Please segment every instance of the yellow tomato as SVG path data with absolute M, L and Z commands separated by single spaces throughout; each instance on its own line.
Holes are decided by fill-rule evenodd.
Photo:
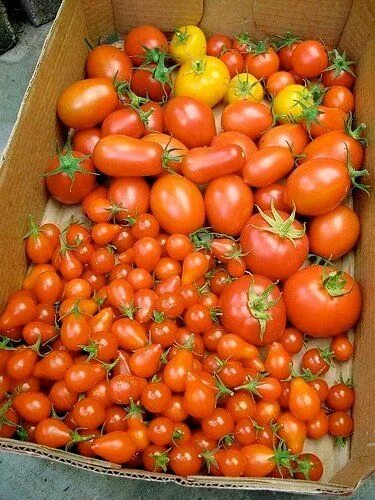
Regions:
M 176 29 L 169 46 L 170 55 L 180 64 L 182 64 L 188 61 L 194 57 L 201 57 L 206 54 L 206 39 L 202 30 L 196 26 L 188 25 Z
M 311 94 L 306 87 L 298 84 L 291 84 L 281 89 L 275 97 L 274 101 L 273 110 L 278 122 L 285 123 L 303 120 L 303 109 L 313 106 L 314 102 Z
M 226 99 L 228 103 L 232 103 L 237 101 L 244 100 L 256 102 L 261 102 L 263 98 L 264 94 L 263 88 L 258 79 L 249 73 L 242 73 L 236 75 L 230 82 L 228 90 L 226 95 Z
M 218 58 L 210 56 L 204 56 L 204 57 L 192 59 L 181 66 L 177 74 L 174 85 L 174 96 L 186 96 L 193 97 L 208 104 L 211 107 L 218 103 L 225 95 L 229 86 L 230 76 L 227 66 Z

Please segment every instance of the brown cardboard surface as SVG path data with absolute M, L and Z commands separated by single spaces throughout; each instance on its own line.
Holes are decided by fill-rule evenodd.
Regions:
M 56 102 L 61 90 L 82 77 L 87 49 L 83 38 L 88 35 L 92 38 L 109 35 L 115 28 L 122 32 L 136 24 L 153 23 L 167 30 L 178 24 L 200 22 L 208 34 L 219 31 L 232 34 L 246 30 L 256 38 L 272 32 L 281 32 L 290 29 L 306 36 L 322 36 L 325 41 L 334 43 L 341 39 L 341 45 L 362 58 L 358 66 L 359 82 L 356 89 L 359 119 L 369 122 L 368 136 L 372 144 L 367 152 L 366 165 L 370 171 L 374 169 L 375 128 L 373 92 L 375 47 L 371 32 L 371 0 L 355 0 L 351 9 L 351 1 L 311 0 L 300 1 L 282 0 L 275 2 L 268 0 L 198 1 L 158 0 L 154 2 L 109 0 L 65 0 L 55 22 L 23 104 L 11 141 L 5 153 L 0 173 L 0 202 L 2 206 L 2 217 L 0 223 L 0 305 L 21 280 L 26 266 L 21 240 L 24 233 L 27 215 L 30 211 L 40 220 L 47 201 L 40 175 L 53 152 L 60 135 L 55 113 Z M 375 209 L 375 195 L 369 198 L 362 196 L 357 200 L 363 224 L 362 240 L 356 256 L 356 273 L 366 293 L 363 317 L 356 334 L 356 351 L 353 370 L 357 388 L 357 402 L 355 408 L 356 426 L 351 448 L 341 449 L 333 446 L 333 441 L 327 437 L 318 443 L 307 442 L 306 451 L 317 451 L 324 457 L 325 471 L 323 482 L 315 483 L 269 479 L 238 478 L 231 480 L 201 476 L 186 478 L 123 469 L 99 460 L 91 460 L 66 452 L 6 439 L 0 439 L 0 448 L 35 455 L 105 474 L 161 481 L 170 481 L 193 486 L 201 485 L 220 488 L 269 489 L 280 491 L 314 493 L 347 494 L 373 469 L 375 462 L 373 454 L 374 432 L 372 422 L 375 406 L 373 394 L 368 388 L 375 378 L 374 348 L 375 301 L 372 281 L 375 257 L 373 213 Z M 63 224 L 69 214 L 76 211 L 76 207 L 64 209 L 57 203 L 49 200 L 44 219 Z M 331 384 L 339 374 L 350 375 L 350 363 L 329 372 L 328 379 Z M 353 259 L 350 254 L 343 262 L 343 267 L 353 273 Z M 154 18 L 147 19 L 151 4 Z

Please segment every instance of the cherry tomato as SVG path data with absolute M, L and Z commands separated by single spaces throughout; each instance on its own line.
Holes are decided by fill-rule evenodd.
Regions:
M 267 91 L 271 96 L 275 96 L 281 89 L 287 86 L 295 83 L 295 79 L 292 74 L 286 71 L 277 71 L 272 74 L 267 78 L 266 87 Z
M 297 418 L 291 413 L 285 412 L 278 417 L 277 424 L 281 427 L 278 431 L 278 436 L 285 441 L 287 447 L 292 454 L 298 454 L 302 451 L 306 437 L 307 430 L 305 422 Z
M 349 113 L 353 111 L 355 103 L 354 96 L 350 90 L 343 86 L 337 85 L 332 87 L 328 89 L 324 96 L 323 101 L 323 105 L 328 107 L 341 109 L 343 112 Z
M 277 54 L 271 46 L 260 51 L 255 50 L 254 53 L 250 52 L 246 57 L 245 64 L 247 71 L 253 75 L 258 79 L 262 78 L 266 79 L 274 73 L 278 71 L 279 65 L 279 59 Z
M 220 59 L 225 63 L 227 67 L 229 72 L 230 78 L 232 78 L 239 74 L 243 73 L 245 66 L 245 62 L 243 57 L 239 51 L 234 49 L 228 49 L 230 50 L 225 50 L 219 55 L 219 59 Z
M 354 346 L 345 335 L 337 335 L 332 339 L 330 348 L 334 355 L 337 360 L 341 362 L 346 361 L 352 357 L 354 350 Z
M 328 57 L 326 48 L 321 42 L 313 40 L 307 40 L 298 44 L 293 51 L 292 58 L 292 64 L 293 68 L 299 76 L 310 79 L 318 76 L 328 67 Z
M 355 393 L 353 388 L 343 383 L 339 383 L 332 386 L 329 390 L 327 397 L 327 403 L 329 407 L 336 411 L 342 411 L 349 410 L 353 406 L 355 399 Z
M 121 464 L 129 461 L 135 452 L 136 448 L 129 434 L 123 431 L 114 431 L 99 437 L 95 438 L 91 447 L 93 452 L 106 460 L 110 462 Z
M 195 447 L 192 443 L 188 442 L 172 449 L 169 455 L 170 460 L 169 464 L 174 473 L 183 476 L 195 475 L 198 474 L 202 466 L 202 459 L 199 455 L 199 449 Z

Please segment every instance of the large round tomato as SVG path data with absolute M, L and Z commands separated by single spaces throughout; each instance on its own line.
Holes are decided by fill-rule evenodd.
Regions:
M 205 36 L 203 32 L 199 27 L 192 25 L 186 25 L 188 26 L 183 26 L 176 29 L 170 43 L 170 53 L 176 61 L 177 63 L 182 64 L 194 57 L 199 57 L 205 54 L 207 45 Z
M 174 174 L 169 174 L 159 178 L 154 184 L 151 190 L 150 202 L 152 211 L 154 215 L 158 220 L 162 228 L 171 234 L 177 233 L 188 234 L 195 231 L 202 226 L 205 218 L 205 211 L 203 198 L 198 188 L 192 182 L 185 178 Z
M 299 76 L 310 79 L 318 76 L 328 67 L 328 56 L 326 48 L 321 42 L 314 40 L 306 40 L 306 41 L 299 43 L 295 48 L 292 55 L 292 64 L 293 68 Z
M 106 116 L 116 109 L 118 102 L 118 96 L 114 86 L 111 80 L 106 78 L 91 78 L 76 82 L 71 85 L 63 92 L 59 98 L 57 106 L 57 113 L 62 122 L 69 127 L 79 129 L 92 127 L 102 122 Z
M 168 52 L 168 42 L 164 34 L 156 27 L 144 25 L 145 26 L 138 26 L 132 29 L 127 35 L 125 39 L 124 48 L 125 53 L 128 55 L 133 64 L 137 66 L 145 62 L 158 62 L 153 58 L 157 56 L 158 51 Z
M 303 118 L 303 112 L 306 107 L 311 107 L 313 104 L 313 99 L 307 88 L 299 84 L 292 84 L 285 87 L 278 92 L 274 99 L 274 104 L 273 109 L 277 119 L 282 123 L 286 123 L 294 121 L 301 121 Z
M 251 190 L 244 182 L 241 177 L 234 175 L 225 175 L 211 181 L 206 189 L 204 201 L 208 220 L 214 231 L 234 236 L 238 236 L 251 215 L 253 207 L 253 198 Z
M 131 176 L 141 176 L 156 175 L 162 172 L 162 164 L 163 148 L 158 144 L 127 136 L 118 134 L 113 134 L 101 138 L 94 149 L 93 158 L 94 163 L 98 170 L 107 175 L 116 177 Z
M 291 215 L 285 212 L 277 212 L 274 208 L 273 211 L 268 211 L 253 215 L 244 228 L 241 234 L 241 245 L 242 249 L 245 254 L 244 260 L 248 268 L 251 272 L 265 276 L 273 280 L 283 280 L 299 269 L 308 256 L 309 244 L 303 225 L 294 219 L 294 215 Z
M 350 191 L 352 185 L 346 165 L 341 161 L 330 159 L 321 158 L 312 160 L 306 162 L 293 171 L 288 178 L 286 185 L 285 198 L 286 202 L 290 204 L 295 204 L 297 212 L 306 215 L 318 215 L 323 214 L 332 210 L 343 201 Z
M 219 301 L 219 306 L 222 312 L 221 321 L 222 325 L 228 332 L 237 334 L 247 341 L 257 345 L 265 345 L 278 339 L 284 331 L 286 319 L 284 303 L 279 290 L 268 278 L 258 275 L 244 275 L 228 285 L 221 294 Z
M 330 212 L 313 218 L 310 223 L 308 231 L 308 236 L 310 244 L 310 248 L 311 252 L 324 258 L 336 260 L 351 250 L 358 240 L 360 232 L 360 223 L 357 215 L 352 209 L 344 205 L 340 205 Z
M 273 121 L 271 111 L 266 104 L 241 100 L 228 105 L 224 110 L 221 119 L 221 124 L 224 131 L 231 131 L 240 132 L 246 135 L 252 139 L 257 139 L 272 125 Z
M 216 127 L 213 113 L 209 106 L 205 103 L 191 97 L 174 97 L 168 101 L 164 108 L 164 117 L 166 130 L 174 137 L 182 142 L 188 148 L 200 147 L 209 145 L 216 134 Z
M 285 148 L 290 148 L 295 155 L 301 154 L 310 141 L 306 130 L 301 124 L 290 124 L 284 124 L 273 127 L 266 131 L 259 140 L 259 148 L 262 149 L 273 146 L 281 146 Z
M 360 142 L 353 137 L 347 134 L 343 131 L 333 130 L 322 135 L 313 140 L 310 144 L 307 145 L 303 152 L 305 156 L 304 161 L 320 158 L 331 158 L 346 163 L 348 160 L 354 169 L 359 169 L 363 162 L 363 158 L 364 154 L 363 147 Z
M 221 60 L 216 57 L 210 56 L 203 56 L 192 59 L 184 63 L 180 68 L 177 74 L 174 85 L 174 96 L 190 96 L 204 102 L 212 107 L 220 101 L 224 96 L 228 89 L 230 78 L 229 71 L 226 65 Z
M 86 65 L 87 74 L 89 78 L 107 78 L 112 80 L 116 78 L 117 81 L 130 81 L 132 74 L 132 64 L 128 56 L 120 49 L 111 45 L 103 44 L 92 49 L 88 55 Z
M 242 100 L 246 100 L 250 101 L 261 102 L 263 98 L 264 94 L 263 88 L 261 84 L 257 78 L 249 73 L 240 73 L 233 77 L 230 82 L 228 90 L 226 96 L 226 100 L 230 103 Z
M 347 273 L 338 271 L 332 268 L 316 265 L 307 267 L 298 271 L 287 279 L 283 292 L 283 296 L 289 321 L 299 330 L 314 337 L 330 337 L 345 332 L 355 325 L 359 318 L 361 310 L 361 295 L 359 287 L 355 280 Z

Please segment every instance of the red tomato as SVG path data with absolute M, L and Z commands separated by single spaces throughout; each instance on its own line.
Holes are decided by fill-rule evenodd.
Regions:
M 234 145 L 240 146 L 243 151 L 245 155 L 245 159 L 248 160 L 257 150 L 255 143 L 247 136 L 239 132 L 227 131 L 229 132 L 222 132 L 215 136 L 211 142 L 211 146 L 215 146 Z
M 262 211 L 270 210 L 273 202 L 275 210 L 291 213 L 291 207 L 284 201 L 285 189 L 285 185 L 276 183 L 277 184 L 270 184 L 261 188 L 256 189 L 254 196 L 254 205 L 258 206 Z
M 290 215 L 284 212 L 277 212 L 273 207 L 273 210 L 253 215 L 246 224 L 241 234 L 241 246 L 245 255 L 244 258 L 247 268 L 252 272 L 266 277 L 272 280 L 283 280 L 299 269 L 308 256 L 309 248 L 309 242 L 303 225 L 295 219 L 293 214 Z
M 97 125 L 103 121 L 106 116 L 116 109 L 118 101 L 118 96 L 114 86 L 111 80 L 107 78 L 91 78 L 73 83 L 60 95 L 57 105 L 57 112 L 59 117 L 66 126 L 79 129 L 85 129 Z
M 298 454 L 302 451 L 306 436 L 307 431 L 305 422 L 297 418 L 291 413 L 285 412 L 279 416 L 277 420 L 277 424 L 281 427 L 277 432 L 281 439 L 284 440 L 288 449 L 293 454 Z
M 353 388 L 343 383 L 335 384 L 329 389 L 326 402 L 330 408 L 336 411 L 345 411 L 351 409 L 355 401 L 355 393 Z
M 335 49 L 329 53 L 330 66 L 323 72 L 322 78 L 322 82 L 325 87 L 342 86 L 351 89 L 354 85 L 356 78 L 353 72 L 354 66 L 353 61 L 349 61 L 346 59 L 346 55 L 345 51 L 342 55 Z
M 251 189 L 247 186 L 239 176 L 231 175 L 225 175 L 210 182 L 205 193 L 205 203 L 207 218 L 214 231 L 234 236 L 239 234 L 252 213 L 253 202 Z
M 232 332 L 239 335 L 244 339 L 256 345 L 264 345 L 278 339 L 281 335 L 285 327 L 285 309 L 283 300 L 280 296 L 280 291 L 270 280 L 264 277 L 257 275 L 250 276 L 246 275 L 231 283 L 227 286 L 221 295 L 219 301 L 219 306 L 223 313 L 220 319 L 223 326 L 228 332 Z M 258 314 L 261 308 L 263 314 Z
M 323 474 L 323 465 L 320 459 L 315 455 L 311 453 L 304 453 L 299 455 L 297 463 L 296 471 L 293 471 L 293 476 L 298 479 L 303 479 L 313 481 L 319 481 Z
M 266 88 L 269 94 L 273 97 L 283 88 L 287 86 L 295 83 L 295 79 L 292 74 L 286 71 L 278 71 L 268 76 L 266 84 Z
M 232 78 L 238 74 L 244 73 L 245 66 L 245 62 L 243 57 L 240 52 L 234 49 L 224 50 L 219 56 L 219 60 L 220 59 L 225 63 L 227 67 L 229 72 L 230 78 Z
M 123 135 L 114 134 L 101 138 L 95 147 L 93 155 L 93 161 L 98 170 L 107 175 L 119 177 L 130 176 L 141 176 L 156 175 L 162 172 L 162 164 L 163 148 L 158 144 L 137 139 Z
M 281 146 L 292 150 L 293 154 L 297 155 L 302 153 L 309 142 L 308 133 L 301 124 L 283 124 L 271 128 L 263 134 L 259 141 L 259 148 L 262 149 L 277 146 Z
M 345 198 L 349 193 L 352 187 L 352 183 L 346 165 L 341 161 L 328 158 L 320 158 L 311 160 L 305 162 L 291 173 L 287 180 L 285 194 L 285 201 L 290 204 L 294 204 L 298 213 L 311 216 L 324 214 L 336 208 Z
M 304 337 L 300 331 L 291 327 L 287 327 L 284 331 L 280 338 L 279 337 L 279 342 L 288 353 L 292 355 L 297 354 L 302 349 L 304 341 Z
M 292 55 L 292 64 L 293 68 L 299 76 L 310 79 L 318 76 L 328 67 L 328 56 L 326 48 L 321 42 L 313 40 L 306 40 L 306 41 L 299 43 L 295 48 Z
M 170 460 L 169 464 L 173 472 L 178 475 L 185 476 L 194 475 L 198 474 L 202 466 L 203 461 L 199 454 L 200 450 L 191 443 L 189 442 L 180 445 L 173 448 L 169 455 Z
M 150 192 L 150 188 L 145 179 L 138 177 L 121 177 L 112 180 L 109 187 L 108 194 L 109 198 L 115 203 L 117 207 L 123 209 L 116 212 L 116 218 L 121 220 L 130 217 L 135 217 L 147 212 L 149 207 Z M 125 232 L 119 234 L 123 240 L 129 242 L 125 246 L 123 241 L 121 245 L 121 249 L 118 245 L 118 238 L 115 239 L 113 243 L 118 246 L 118 250 L 124 251 L 134 245 L 134 238 L 129 238 L 128 234 Z
M 180 165 L 183 158 L 187 153 L 188 151 L 185 145 L 180 141 L 168 135 L 159 133 L 150 133 L 143 138 L 143 140 L 152 142 L 160 144 L 164 150 L 163 161 L 163 168 L 168 171 L 180 172 Z
M 183 402 L 185 409 L 190 416 L 197 418 L 203 418 L 208 416 L 214 411 L 216 404 L 216 400 L 214 392 L 201 381 L 194 373 L 188 372 L 186 381 L 186 385 Z
M 106 460 L 110 462 L 121 464 L 129 461 L 135 452 L 136 448 L 129 434 L 123 431 L 114 431 L 99 437 L 95 438 L 91 448 L 93 452 Z
M 347 113 L 352 112 L 354 108 L 355 102 L 353 93 L 345 87 L 338 85 L 332 87 L 328 89 L 324 96 L 322 104 L 328 107 L 337 108 Z
M 264 365 L 265 369 L 270 375 L 278 380 L 282 380 L 287 379 L 290 375 L 292 362 L 290 354 L 284 349 L 281 343 L 277 342 L 272 342 L 269 347 L 266 359 L 265 358 Z
M 261 50 L 256 49 L 248 54 L 245 60 L 245 64 L 247 71 L 258 79 L 266 79 L 279 70 L 279 59 L 277 54 L 271 46 L 267 48 L 263 46 Z
M 88 55 L 86 65 L 87 74 L 89 78 L 107 78 L 113 80 L 115 79 L 121 82 L 130 81 L 132 74 L 132 64 L 128 56 L 120 49 L 111 45 L 105 44 L 101 44 L 91 50 Z
M 245 182 L 250 185 L 256 187 L 263 187 L 273 183 L 288 174 L 292 169 L 294 165 L 294 158 L 293 154 L 290 150 L 280 146 L 273 146 L 259 150 L 254 153 L 249 160 L 245 163 L 243 170 L 243 177 Z
M 227 36 L 219 34 L 213 34 L 207 41 L 207 46 L 206 51 L 207 55 L 212 56 L 218 57 L 224 52 L 232 47 L 232 42 Z
M 316 417 L 310 420 L 306 421 L 307 437 L 314 439 L 320 439 L 327 434 L 328 430 L 328 418 L 326 413 L 322 408 Z
M 144 25 L 145 26 L 138 26 L 132 29 L 125 37 L 124 52 L 127 54 L 134 65 L 138 66 L 145 62 L 152 62 L 154 55 L 161 51 L 166 53 L 168 50 L 168 42 L 164 34 L 156 27 Z
M 323 106 L 318 106 L 317 109 L 318 114 L 315 119 L 310 122 L 306 120 L 306 123 L 304 124 L 309 131 L 312 137 L 315 138 L 333 130 L 340 130 L 344 131 L 347 118 L 347 114 L 343 111 L 337 108 L 331 108 Z
M 129 107 L 117 110 L 108 115 L 103 122 L 101 128 L 101 138 L 113 134 L 117 134 L 129 136 L 135 138 L 140 138 L 144 134 L 145 130 L 144 124 L 142 122 L 139 114 L 136 110 Z
M 205 218 L 205 209 L 202 195 L 196 186 L 189 180 L 173 174 L 169 174 L 162 177 L 157 180 L 152 187 L 150 200 L 152 212 L 159 222 L 162 228 L 171 234 L 179 233 L 186 234 L 193 232 L 202 226 Z
M 164 107 L 164 117 L 166 130 L 174 137 L 179 140 L 188 148 L 200 147 L 209 145 L 216 134 L 216 127 L 213 113 L 210 107 L 201 101 L 190 97 L 177 96 L 169 100 Z
M 139 96 L 152 99 L 154 101 L 161 102 L 167 99 L 171 91 L 170 79 L 169 74 L 170 70 L 164 66 L 164 72 L 160 72 L 159 67 L 155 64 L 151 63 L 151 64 L 136 69 L 133 74 L 131 82 L 131 88 L 133 92 Z
M 221 124 L 224 131 L 233 131 L 242 133 L 254 140 L 259 138 L 273 123 L 272 115 L 269 108 L 265 104 L 246 101 L 237 101 L 227 106 L 224 110 L 221 119 Z
M 314 217 L 309 224 L 308 235 L 310 246 L 310 251 L 315 254 L 325 258 L 334 260 L 340 258 L 352 249 L 358 240 L 360 232 L 360 223 L 357 215 L 352 209 L 344 205 L 340 205 L 333 210 L 325 214 Z
M 244 166 L 245 158 L 243 150 L 238 145 L 225 145 L 223 146 L 216 146 L 201 148 L 195 148 L 190 150 L 183 158 L 181 164 L 181 172 L 186 177 L 197 184 L 205 184 L 214 179 L 223 175 L 230 174 L 238 171 Z
M 344 272 L 339 272 L 331 268 L 317 265 L 307 267 L 298 271 L 287 279 L 284 287 L 283 296 L 288 318 L 297 329 L 315 337 L 330 337 L 347 331 L 357 322 L 361 311 L 361 295 L 359 287 L 355 280 L 348 274 Z M 316 317 L 320 318 L 319 322 L 314 321 Z
M 294 417 L 304 421 L 313 419 L 320 413 L 320 400 L 316 391 L 301 378 L 297 377 L 292 379 L 290 384 L 289 405 L 290 410 Z
M 242 448 L 242 452 L 245 456 L 246 464 L 244 476 L 249 477 L 264 477 L 271 473 L 274 468 L 275 468 L 276 464 L 273 459 L 274 453 L 273 449 L 267 446 L 260 444 L 250 444 Z
M 352 357 L 354 350 L 354 346 L 345 335 L 337 335 L 332 339 L 330 347 L 334 354 L 335 358 L 339 361 L 346 361 Z

